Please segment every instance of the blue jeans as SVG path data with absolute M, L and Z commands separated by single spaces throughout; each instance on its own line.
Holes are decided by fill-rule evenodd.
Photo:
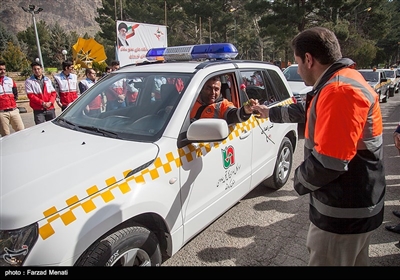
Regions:
M 117 109 L 126 107 L 126 105 L 125 101 L 120 102 L 117 100 L 113 100 L 111 101 L 107 101 L 106 110 L 109 111 Z

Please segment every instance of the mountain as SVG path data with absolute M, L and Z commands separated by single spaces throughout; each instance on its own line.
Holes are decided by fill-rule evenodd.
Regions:
M 36 22 L 43 20 L 48 25 L 52 25 L 58 22 L 61 27 L 66 30 L 76 31 L 81 37 L 86 33 L 93 37 L 100 29 L 94 17 L 98 17 L 97 8 L 102 7 L 102 0 L 0 0 L 0 22 L 5 25 L 8 30 L 15 34 L 26 29 L 27 27 L 32 25 L 33 23 L 32 17 L 30 13 L 24 11 L 21 7 L 28 8 L 29 5 L 36 5 L 36 11 L 39 7 L 43 9 L 40 13 L 34 15 Z

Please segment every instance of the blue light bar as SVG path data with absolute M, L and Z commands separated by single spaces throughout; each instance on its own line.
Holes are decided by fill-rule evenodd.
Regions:
M 205 58 L 210 59 L 227 59 L 234 58 L 237 56 L 238 52 L 236 48 L 233 44 L 227 43 L 215 43 L 213 44 L 208 44 L 196 45 L 193 47 L 192 54 L 193 59 Z
M 215 43 L 211 44 L 190 45 L 182 46 L 178 46 L 162 48 L 156 48 L 150 49 L 146 55 L 146 57 L 149 61 L 160 60 L 162 56 L 165 61 L 185 61 L 205 59 L 232 59 L 236 57 L 238 53 L 237 49 L 233 44 L 229 43 Z

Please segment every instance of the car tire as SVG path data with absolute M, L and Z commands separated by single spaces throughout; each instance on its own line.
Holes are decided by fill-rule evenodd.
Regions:
M 265 187 L 272 189 L 277 190 L 281 188 L 285 185 L 289 178 L 293 162 L 293 147 L 291 142 L 288 137 L 284 137 L 280 146 L 275 165 L 273 175 L 262 182 Z
M 116 230 L 98 240 L 87 249 L 76 262 L 75 266 L 160 266 L 162 261 L 162 257 L 158 240 L 154 233 L 143 227 L 138 225 Z
M 395 92 L 395 88 L 391 88 L 393 89 L 389 89 L 389 97 L 394 97 Z
M 388 99 L 388 94 L 386 93 L 384 98 L 382 99 L 382 103 L 387 103 Z

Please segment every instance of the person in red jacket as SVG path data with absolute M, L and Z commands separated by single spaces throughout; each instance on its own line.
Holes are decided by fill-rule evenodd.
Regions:
M 56 92 L 54 88 L 51 80 L 43 75 L 43 69 L 41 64 L 37 62 L 33 62 L 31 65 L 33 73 L 34 74 L 25 81 L 25 90 L 28 97 L 30 101 L 30 106 L 33 110 L 35 124 L 42 123 L 53 119 L 56 117 L 54 104 L 56 100 Z
M 220 76 L 214 76 L 207 81 L 204 85 L 196 101 L 194 106 L 191 111 L 190 116 L 191 122 L 201 118 L 216 118 L 225 119 L 228 124 L 238 123 L 243 122 L 249 119 L 253 113 L 252 106 L 258 104 L 257 100 L 250 99 L 250 103 L 241 107 L 242 108 L 236 108 L 234 104 L 230 101 L 225 98 L 221 95 L 221 83 Z
M 57 95 L 57 99 L 56 100 L 58 105 L 62 110 L 62 111 L 66 109 L 68 105 L 74 101 L 78 98 L 78 86 L 77 75 L 72 73 L 73 69 L 73 65 L 71 61 L 63 61 L 62 64 L 62 72 L 54 76 L 54 87 L 56 91 Z
M 95 70 L 91 68 L 87 68 L 85 71 L 86 79 L 83 80 L 78 83 L 79 90 L 81 95 L 96 83 L 96 72 Z M 102 94 L 99 94 L 89 103 L 85 109 L 85 113 L 90 116 L 95 116 L 101 113 L 103 105 L 102 100 Z
M 10 130 L 9 125 L 11 125 L 15 132 L 25 128 L 18 109 L 17 106 L 16 101 L 18 98 L 18 93 L 16 83 L 9 77 L 5 76 L 6 70 L 6 62 L 1 60 L 0 63 L 0 124 L 0 135 L 5 136 L 10 134 Z
M 295 36 L 291 43 L 299 74 L 307 86 L 313 86 L 313 90 L 308 92 L 305 107 L 300 103 L 269 108 L 264 105 L 253 106 L 263 117 L 269 117 L 272 122 L 280 123 L 287 122 L 305 123 L 304 148 L 304 161 L 296 168 L 294 178 L 294 188 L 299 195 L 309 195 L 309 212 L 310 224 L 306 244 L 310 257 L 308 265 L 313 266 L 366 266 L 370 265 L 369 254 L 370 237 L 376 229 L 380 227 L 383 221 L 386 185 L 383 158 L 383 126 L 378 95 L 354 67 L 354 61 L 342 57 L 340 46 L 334 32 L 322 27 L 314 27 L 305 30 Z

